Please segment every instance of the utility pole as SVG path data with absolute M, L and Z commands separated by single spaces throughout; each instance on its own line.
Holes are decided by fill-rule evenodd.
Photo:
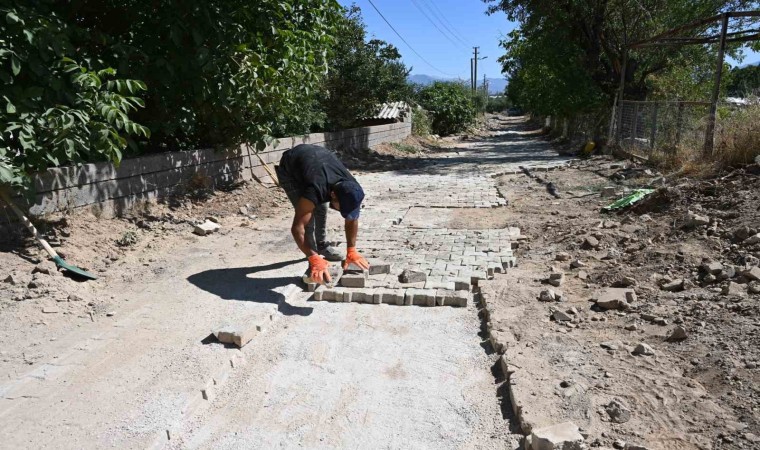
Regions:
M 478 57 L 478 53 L 479 47 L 473 47 L 474 51 L 474 59 L 473 80 L 473 94 L 476 90 L 477 86 L 476 87 L 477 79 L 477 71 Z
M 470 63 L 471 61 L 471 68 L 470 66 L 471 72 L 471 80 L 470 78 L 471 84 L 471 89 L 474 93 L 475 87 L 474 68 L 474 58 L 471 58 Z

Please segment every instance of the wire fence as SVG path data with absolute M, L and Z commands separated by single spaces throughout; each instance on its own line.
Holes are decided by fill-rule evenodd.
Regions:
M 612 116 L 613 124 L 610 135 L 613 141 L 621 147 L 631 151 L 648 152 L 655 149 L 666 152 L 674 151 L 678 146 L 694 146 L 703 147 L 706 139 L 707 120 L 710 106 L 710 102 L 660 101 L 623 101 L 615 110 Z

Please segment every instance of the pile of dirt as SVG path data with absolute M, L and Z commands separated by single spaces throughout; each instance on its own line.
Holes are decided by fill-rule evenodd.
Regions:
M 617 442 L 646 443 L 653 448 L 757 448 L 760 444 L 760 222 L 760 179 L 751 167 L 720 178 L 671 180 L 632 161 L 623 162 L 604 157 L 597 157 L 531 178 L 523 174 L 500 177 L 500 191 L 509 200 L 508 214 L 531 240 L 517 251 L 521 270 L 529 275 L 510 283 L 523 283 L 533 297 L 523 306 L 506 301 L 513 290 L 493 291 L 495 313 L 505 319 L 497 326 L 506 330 L 517 328 L 515 340 L 534 343 L 519 357 L 554 358 L 556 375 L 572 386 L 582 386 L 586 416 L 565 395 L 565 416 L 587 427 L 597 445 L 612 446 Z M 635 294 L 624 308 L 607 310 L 593 302 L 606 288 L 629 288 Z M 601 209 L 632 190 L 643 187 L 656 188 L 655 192 L 627 210 L 605 214 Z M 615 425 L 602 406 L 615 398 L 623 398 L 633 417 L 629 426 Z M 540 303 L 539 292 L 548 288 L 561 290 L 561 302 Z M 642 343 L 654 349 L 654 357 L 636 356 L 635 348 Z M 561 285 L 556 288 L 546 284 L 550 273 L 563 273 Z M 549 329 L 526 327 L 525 323 L 545 322 L 549 316 Z M 568 336 L 547 341 L 548 330 Z M 555 185 L 559 199 L 547 192 L 546 183 Z

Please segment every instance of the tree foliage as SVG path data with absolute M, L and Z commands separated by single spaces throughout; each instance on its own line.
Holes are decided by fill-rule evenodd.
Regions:
M 327 64 L 343 9 L 333 0 L 223 0 L 146 2 L 135 0 L 76 0 L 71 2 L 0 0 L 0 78 L 4 82 L 0 98 L 0 182 L 23 183 L 22 177 L 51 165 L 107 159 L 118 162 L 125 148 L 137 152 L 206 147 L 226 147 L 248 141 L 262 145 L 267 137 L 280 132 L 307 131 L 317 115 L 315 106 L 327 72 Z
M 510 77 L 508 97 L 521 107 L 540 114 L 571 115 L 611 104 L 620 81 L 626 45 L 701 18 L 708 17 L 725 11 L 748 8 L 758 3 L 750 0 L 585 0 L 581 1 L 517 0 L 483 0 L 490 5 L 489 12 L 504 11 L 510 19 L 520 24 L 502 43 L 507 53 L 500 59 L 504 70 Z M 630 52 L 626 69 L 626 94 L 628 98 L 644 98 L 652 92 L 670 95 L 675 91 L 682 90 L 698 94 L 704 72 L 714 68 L 714 49 L 696 46 L 682 48 L 666 47 Z M 691 68 L 695 76 L 686 76 L 682 68 Z M 708 26 L 694 33 L 705 31 Z
M 732 69 L 729 75 L 729 81 L 727 84 L 727 90 L 730 95 L 742 97 L 752 95 L 760 95 L 760 64 L 757 64 L 744 67 L 739 67 Z
M 130 138 L 150 136 L 148 129 L 130 119 L 129 114 L 144 106 L 139 94 L 147 88 L 141 81 L 116 78 L 116 71 L 110 68 L 94 70 L 67 57 L 77 53 L 71 37 L 77 32 L 43 3 L 33 8 L 24 2 L 5 4 L 0 8 L 0 79 L 3 83 L 0 99 L 0 183 L 21 186 L 28 185 L 30 174 L 61 163 L 108 159 L 119 162 Z M 93 65 L 100 65 L 95 61 L 88 61 Z
M 441 135 L 447 135 L 463 131 L 475 121 L 476 111 L 470 88 L 463 83 L 455 82 L 441 82 L 437 81 L 427 86 L 421 87 L 416 95 L 416 99 L 423 108 L 427 110 L 432 117 L 431 123 L 433 133 Z
M 360 9 L 353 4 L 346 12 L 338 31 L 335 49 L 329 63 L 329 72 L 326 82 L 326 96 L 322 103 L 322 107 L 327 119 L 327 127 L 331 129 L 354 127 L 358 120 L 370 116 L 378 104 L 387 101 L 406 101 L 412 93 L 407 81 L 409 70 L 401 61 L 401 53 L 392 45 L 377 39 L 366 40 L 366 28 L 363 22 Z
M 246 141 L 259 142 L 267 136 L 286 129 L 307 130 L 313 118 L 314 100 L 327 71 L 327 61 L 342 10 L 335 0 L 211 0 L 197 1 L 169 0 L 151 3 L 149 8 L 142 0 L 79 0 L 72 3 L 57 2 L 69 22 L 77 24 L 88 33 L 77 44 L 89 54 L 106 55 L 119 73 L 144 81 L 148 87 L 146 107 L 135 116 L 154 132 L 148 147 L 156 149 L 172 149 L 231 146 Z

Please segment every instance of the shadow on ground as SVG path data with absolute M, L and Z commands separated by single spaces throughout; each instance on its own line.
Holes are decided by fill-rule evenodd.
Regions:
M 214 269 L 208 270 L 191 275 L 186 279 L 193 285 L 225 300 L 246 301 L 261 303 L 277 304 L 279 313 L 288 316 L 298 315 L 307 316 L 314 312 L 312 307 L 299 307 L 288 304 L 284 295 L 277 290 L 292 284 L 298 284 L 302 281 L 297 277 L 257 277 L 251 275 L 280 269 L 302 261 L 302 258 L 261 266 Z

